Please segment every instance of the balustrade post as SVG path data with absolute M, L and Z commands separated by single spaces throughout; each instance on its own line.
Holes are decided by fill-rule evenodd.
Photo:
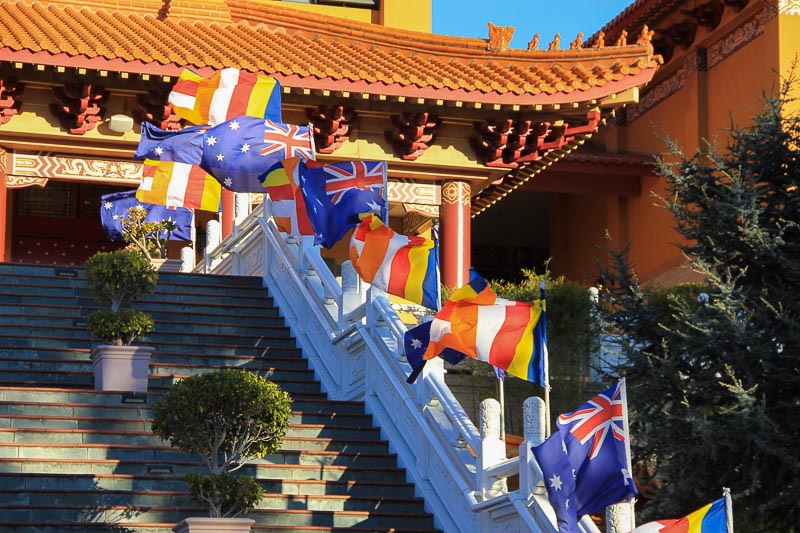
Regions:
M 181 248 L 180 253 L 181 265 L 180 272 L 192 272 L 195 266 L 195 253 L 194 248 L 188 246 Z
M 340 317 L 354 310 L 363 303 L 361 291 L 361 280 L 351 261 L 348 260 L 343 262 L 341 269 L 342 303 L 342 308 L 340 311 Z M 338 328 L 342 329 L 345 325 L 340 323 Z
M 237 235 L 239 230 L 239 225 L 246 219 L 250 212 L 251 206 L 250 193 L 235 193 L 234 204 L 234 212 L 233 235 Z
M 534 474 L 533 463 L 536 462 L 531 448 L 544 442 L 546 433 L 545 410 L 545 403 L 541 398 L 533 396 L 526 399 L 523 404 L 524 441 L 519 450 L 520 472 L 520 491 L 524 497 L 540 488 L 541 494 L 545 493 L 544 487 L 539 486 L 540 479 Z
M 606 533 L 628 533 L 635 528 L 635 519 L 634 506 L 635 500 L 631 500 L 630 502 L 626 501 L 611 505 L 606 507 L 606 524 L 607 526 Z
M 505 442 L 501 439 L 500 422 L 501 411 L 499 401 L 489 398 L 480 403 L 480 424 L 481 446 L 477 457 L 478 495 L 483 499 L 491 498 L 507 492 L 507 486 L 506 479 L 491 479 L 486 472 L 486 468 L 496 465 L 506 459 Z
M 221 242 L 221 226 L 219 222 L 215 220 L 211 220 L 207 223 L 206 230 L 206 244 L 204 254 L 204 273 L 210 273 L 213 266 L 211 255 L 214 250 L 218 247 Z
M 433 398 L 433 390 L 428 386 L 427 382 L 429 378 L 437 379 L 439 382 L 444 383 L 444 360 L 438 357 L 427 361 L 415 383 L 415 399 L 420 408 L 428 404 L 433 400 L 438 402 L 438 399 Z

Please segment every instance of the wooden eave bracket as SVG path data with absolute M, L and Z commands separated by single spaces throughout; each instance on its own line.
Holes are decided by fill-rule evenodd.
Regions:
M 551 151 L 561 149 L 574 139 L 576 135 L 593 132 L 599 125 L 601 118 L 600 110 L 588 111 L 585 124 L 573 127 L 567 123 L 555 124 L 548 122 L 533 123 L 529 120 L 518 121 L 513 119 L 499 122 L 489 120 L 473 124 L 477 134 L 469 139 L 478 160 L 487 166 L 513 169 L 541 159 Z
M 320 105 L 315 108 L 306 108 L 306 115 L 311 124 L 314 137 L 315 151 L 325 154 L 332 154 L 343 142 L 347 141 L 357 115 L 352 108 L 346 108 L 342 105 L 328 106 Z
M 56 102 L 50 104 L 50 110 L 59 120 L 63 128 L 72 134 L 81 135 L 93 129 L 103 118 L 105 111 L 104 105 L 110 93 L 100 86 L 96 86 L 88 84 L 67 84 L 61 87 L 55 87 L 53 91 Z
M 133 112 L 134 120 L 139 123 L 146 121 L 149 122 L 163 130 L 173 131 L 182 129 L 184 125 L 184 120 L 175 113 L 172 107 L 168 102 L 168 95 L 162 92 L 155 91 L 151 90 L 144 94 L 137 94 L 137 103 L 140 109 Z
M 394 129 L 384 132 L 385 139 L 392 147 L 396 155 L 404 160 L 412 161 L 420 157 L 433 142 L 441 120 L 435 115 L 425 112 L 417 113 L 405 112 L 400 115 L 393 115 L 389 118 Z
M 24 90 L 24 84 L 13 78 L 0 78 L 0 125 L 7 123 L 12 117 L 18 113 L 22 103 L 18 98 Z

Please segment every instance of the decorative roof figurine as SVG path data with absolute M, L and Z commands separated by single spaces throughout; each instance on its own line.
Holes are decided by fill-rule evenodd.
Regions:
M 628 33 L 627 31 L 623 29 L 620 35 L 615 43 L 615 46 L 620 47 L 627 46 L 627 37 Z
M 556 33 L 554 37 L 552 42 L 549 45 L 548 50 L 553 51 L 559 50 L 560 48 L 560 33 Z
M 593 45 L 593 48 L 597 49 L 602 48 L 605 46 L 605 40 L 604 42 L 605 35 L 604 31 L 600 30 L 598 33 Z
M 495 26 L 492 22 L 488 22 L 489 34 L 489 42 L 488 46 L 489 50 L 493 50 L 498 51 L 507 50 L 515 29 L 513 26 Z
M 578 50 L 582 48 L 583 38 L 583 33 L 579 32 L 577 35 L 576 39 L 574 41 L 570 42 L 570 49 L 573 50 Z
M 540 34 L 536 33 L 528 44 L 527 46 L 527 50 L 531 51 L 532 50 L 538 50 Z

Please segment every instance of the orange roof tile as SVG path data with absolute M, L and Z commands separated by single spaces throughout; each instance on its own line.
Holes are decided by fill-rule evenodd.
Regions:
M 285 87 L 342 91 L 504 105 L 548 105 L 591 101 L 649 82 L 657 68 L 658 60 L 649 45 L 561 50 L 489 50 L 487 39 L 459 38 L 389 28 L 248 0 L 177 0 L 167 3 L 151 0 L 128 1 L 104 0 L 36 2 L 8 0 L 0 3 L 0 61 L 84 68 L 176 77 L 185 66 L 204 73 L 230 66 L 276 76 Z

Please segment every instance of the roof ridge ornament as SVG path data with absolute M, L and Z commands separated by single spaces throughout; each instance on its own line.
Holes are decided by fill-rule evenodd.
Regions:
M 488 49 L 491 51 L 503 51 L 508 50 L 510 42 L 513 36 L 515 29 L 513 26 L 498 26 L 488 21 L 489 37 Z

